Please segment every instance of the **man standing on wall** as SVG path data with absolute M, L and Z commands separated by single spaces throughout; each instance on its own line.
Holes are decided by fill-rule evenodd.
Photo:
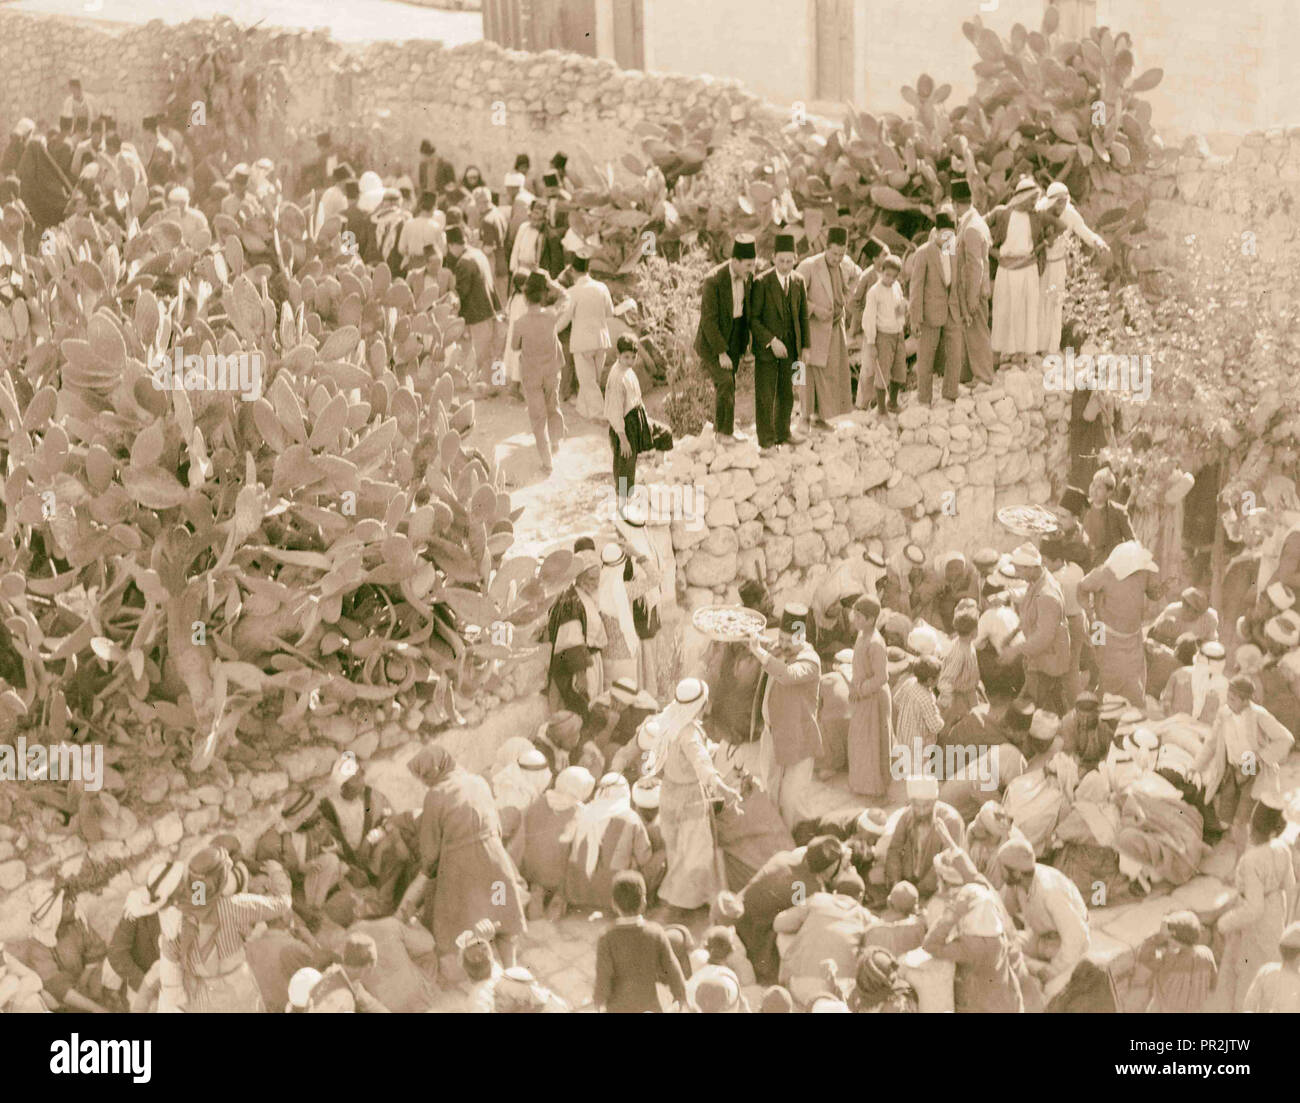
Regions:
M 775 239 L 774 266 L 754 283 L 751 307 L 755 360 L 755 414 L 758 445 L 764 449 L 787 443 L 797 443 L 803 438 L 791 434 L 790 423 L 793 406 L 794 361 L 807 343 L 808 315 L 806 290 L 800 276 L 794 272 L 796 257 L 794 235 L 779 232 Z
M 847 231 L 844 227 L 831 227 L 828 232 L 826 250 L 805 259 L 796 270 L 807 286 L 809 319 L 808 346 L 803 357 L 807 375 L 802 397 L 804 431 L 809 433 L 814 423 L 823 429 L 829 426 L 828 419 L 847 413 L 852 407 L 851 379 L 849 370 L 846 323 L 849 299 L 863 273 L 846 255 Z
M 977 382 L 992 383 L 994 362 L 989 325 L 989 306 L 991 295 L 989 268 L 990 231 L 984 219 L 972 205 L 970 183 L 959 178 L 951 183 L 951 196 L 957 218 L 954 288 L 958 319 L 954 340 L 947 351 L 953 352 L 953 360 L 944 370 L 963 374 L 963 360 Z
M 739 361 L 749 346 L 750 331 L 752 274 L 756 257 L 756 244 L 752 235 L 740 234 L 734 241 L 732 259 L 718 266 L 704 280 L 701 290 L 701 314 L 694 347 L 713 380 L 715 391 L 715 430 L 722 439 L 731 442 L 747 439 L 745 434 L 734 431 L 735 382 Z
M 957 398 L 961 366 L 959 353 L 951 370 L 946 366 L 952 362 L 948 346 L 954 343 L 959 322 L 957 305 L 953 293 L 953 275 L 956 247 L 955 220 L 947 210 L 938 210 L 935 217 L 935 230 L 930 240 L 918 249 L 913 262 L 909 296 L 909 326 L 917 341 L 916 366 L 919 403 L 929 406 L 933 399 L 933 375 L 937 372 L 943 375 L 943 398 L 952 402 Z

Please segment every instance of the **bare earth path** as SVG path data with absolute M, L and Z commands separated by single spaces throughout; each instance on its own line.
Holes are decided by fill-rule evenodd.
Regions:
M 6 6 L 13 10 L 112 23 L 144 24 L 156 18 L 170 24 L 225 15 L 244 25 L 263 22 L 267 25 L 308 30 L 325 27 L 336 41 L 351 43 L 424 38 L 443 41 L 449 48 L 482 39 L 482 20 L 479 12 L 458 12 L 420 7 L 387 0 L 335 0 L 327 5 L 314 0 L 19 0 Z

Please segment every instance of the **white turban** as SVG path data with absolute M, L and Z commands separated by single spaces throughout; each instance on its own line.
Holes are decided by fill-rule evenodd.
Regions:
M 937 800 L 939 793 L 938 781 L 934 778 L 922 776 L 910 776 L 906 782 L 906 794 L 909 800 L 917 799 L 922 800 Z
M 1150 553 L 1136 539 L 1120 543 L 1112 550 L 1105 563 L 1118 580 L 1122 581 L 1137 571 L 1146 570 L 1158 573 L 1159 568 Z

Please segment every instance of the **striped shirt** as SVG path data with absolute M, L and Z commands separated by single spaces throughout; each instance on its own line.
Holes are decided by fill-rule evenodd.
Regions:
M 943 727 L 943 719 L 933 692 L 919 683 L 915 678 L 908 678 L 897 690 L 894 697 L 897 715 L 896 742 L 910 748 L 918 742 L 924 745 L 934 743 L 934 738 Z
M 164 935 L 160 940 L 160 953 L 165 961 L 181 967 L 190 1012 L 205 1011 L 208 1003 L 207 980 L 227 976 L 245 963 L 244 940 L 258 922 L 290 918 L 292 905 L 290 896 L 272 896 L 244 893 L 219 898 L 213 910 L 200 928 L 199 934 L 185 961 L 181 961 L 180 939 Z M 211 922 L 215 917 L 215 931 Z

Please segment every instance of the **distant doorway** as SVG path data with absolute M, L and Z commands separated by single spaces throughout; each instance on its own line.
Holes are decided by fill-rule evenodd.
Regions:
M 814 99 L 836 102 L 852 101 L 854 94 L 854 59 L 853 55 L 854 27 L 853 11 L 855 0 L 815 0 L 816 17 L 815 47 Z

